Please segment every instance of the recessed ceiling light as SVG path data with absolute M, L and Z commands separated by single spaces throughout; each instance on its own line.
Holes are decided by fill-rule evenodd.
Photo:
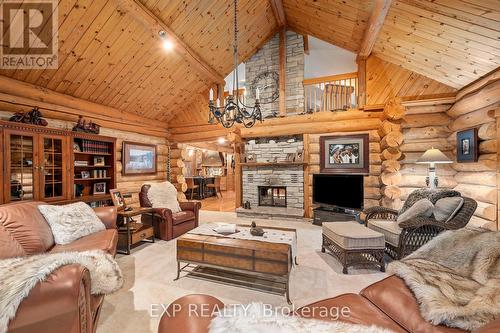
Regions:
M 165 39 L 162 44 L 164 49 L 168 51 L 172 50 L 174 46 L 172 42 L 173 41 L 171 41 L 167 39 Z

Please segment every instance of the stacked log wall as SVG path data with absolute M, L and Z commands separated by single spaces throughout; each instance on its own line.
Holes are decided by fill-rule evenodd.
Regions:
M 402 123 L 402 130 L 404 138 L 404 143 L 401 147 L 402 154 L 401 165 L 401 179 L 400 186 L 402 203 L 405 201 L 410 193 L 419 188 L 426 187 L 426 178 L 428 174 L 428 164 L 416 164 L 417 159 L 424 154 L 426 150 L 434 147 L 440 150 L 451 159 L 454 160 L 453 146 L 448 139 L 451 133 L 449 126 L 452 119 L 445 113 L 452 106 L 452 101 L 447 100 L 430 103 L 426 101 L 419 102 L 403 103 L 406 111 Z M 454 188 L 457 184 L 454 178 L 456 171 L 448 164 L 439 164 L 436 169 L 440 188 Z
M 400 161 L 402 153 L 400 148 L 404 141 L 404 138 L 401 127 L 401 120 L 405 114 L 405 109 L 401 104 L 401 100 L 395 98 L 389 100 L 384 107 L 384 119 L 378 131 L 381 138 L 380 143 L 381 152 L 380 157 L 382 168 L 380 176 L 380 182 L 381 186 L 380 191 L 381 196 L 380 205 L 386 207 L 397 209 L 401 208 L 401 190 L 399 186 L 402 178 L 400 173 L 401 165 Z
M 185 177 L 187 173 L 187 169 L 185 166 L 185 160 L 187 156 L 187 150 L 184 144 L 171 143 L 170 147 L 169 158 L 169 171 L 168 178 L 171 183 L 175 186 L 178 192 L 178 201 L 187 201 L 185 194 L 187 189 L 187 185 Z
M 446 113 L 451 119 L 449 127 L 451 135 L 447 138 L 456 155 L 457 144 L 456 139 L 457 132 L 475 127 L 478 131 L 479 161 L 474 163 L 454 163 L 450 166 L 455 170 L 454 180 L 456 184 L 455 189 L 464 195 L 473 198 L 479 203 L 470 223 L 472 225 L 498 230 L 498 198 L 497 167 L 497 146 L 498 140 L 497 123 L 494 112 L 500 108 L 500 79 L 494 74 L 458 92 L 456 102 Z

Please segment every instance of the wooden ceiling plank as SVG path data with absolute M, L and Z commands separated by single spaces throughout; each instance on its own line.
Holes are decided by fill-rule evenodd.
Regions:
M 397 22 L 397 25 L 401 28 L 405 28 L 411 31 L 423 33 L 436 40 L 441 40 L 445 43 L 452 44 L 465 49 L 476 48 L 492 54 L 496 56 L 500 56 L 500 40 L 492 40 L 491 38 L 487 38 L 447 25 L 445 25 L 422 16 L 417 17 L 402 10 L 398 9 L 395 4 L 391 10 L 387 22 L 393 25 Z
M 109 72 L 109 68 L 119 61 L 119 55 L 126 53 L 129 49 L 129 44 L 132 39 L 138 32 L 135 30 L 136 26 L 132 20 L 125 15 L 123 21 L 121 21 L 124 25 L 122 29 L 120 29 L 116 38 L 112 38 L 108 37 L 106 42 L 97 46 L 94 65 L 90 68 L 82 72 L 73 72 L 75 76 L 70 81 L 70 85 L 64 89 L 64 93 L 81 96 L 86 96 L 94 84 L 96 77 Z
M 380 44 L 385 46 L 414 57 L 423 59 L 431 64 L 438 64 L 444 68 L 453 71 L 462 73 L 472 78 L 476 77 L 481 72 L 487 73 L 491 70 L 492 66 L 495 67 L 495 64 L 487 64 L 471 60 L 466 56 L 456 53 L 435 51 L 436 50 L 429 47 L 430 42 L 424 43 L 420 43 L 413 39 L 413 43 L 404 39 L 387 38 L 380 42 Z M 393 29 L 392 33 L 393 37 L 395 32 Z
M 224 78 L 200 58 L 202 57 L 197 54 L 166 25 L 154 14 L 147 9 L 143 4 L 136 0 L 120 0 L 119 3 L 124 5 L 133 15 L 137 15 L 148 22 L 153 33 L 157 33 L 161 30 L 164 30 L 175 45 L 176 51 L 185 57 L 186 60 L 216 83 L 224 83 Z
M 66 59 L 73 56 L 72 52 L 74 48 L 94 20 L 99 14 L 106 2 L 100 2 L 85 0 L 77 2 L 59 31 L 59 66 L 62 66 Z M 43 80 L 43 85 L 55 91 L 55 89 L 62 79 L 58 77 L 58 81 L 52 80 L 52 79 L 59 70 L 45 71 L 37 81 Z
M 284 27 L 288 24 L 287 23 L 285 12 L 283 5 L 283 1 L 281 0 L 270 0 L 271 7 L 276 20 L 278 26 L 280 27 Z
M 376 41 L 381 30 L 390 7 L 393 0 L 375 0 L 375 5 L 369 20 L 368 26 L 366 28 L 363 39 L 361 43 L 360 50 L 357 56 L 364 58 L 368 57 L 371 53 L 374 45 Z
M 417 15 L 424 15 L 428 18 L 436 21 L 442 23 L 476 34 L 478 34 L 488 38 L 497 39 L 500 34 L 500 29 L 498 21 L 494 29 L 478 25 L 471 22 L 458 19 L 457 17 L 449 16 L 449 12 L 443 11 L 433 11 L 430 6 L 425 6 L 430 2 L 423 2 L 411 0 L 399 0 L 396 5 L 400 8 L 410 13 Z
M 112 3 L 108 2 L 90 26 L 88 30 L 83 35 L 76 45 L 72 48 L 70 56 L 66 57 L 63 63 L 59 64 L 57 71 L 48 84 L 51 89 L 59 89 L 63 91 L 71 84 L 71 80 L 75 77 L 76 73 L 86 72 L 91 66 L 91 62 L 95 55 L 95 48 L 117 27 L 110 22 L 114 22 L 113 18 L 118 18 L 119 14 L 115 9 Z

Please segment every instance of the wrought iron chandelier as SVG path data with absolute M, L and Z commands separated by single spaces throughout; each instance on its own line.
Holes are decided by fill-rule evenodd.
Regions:
M 237 36 L 238 32 L 237 23 L 237 0 L 234 0 L 234 40 L 233 49 L 234 57 L 233 84 L 232 86 L 233 90 L 223 102 L 221 107 L 219 98 L 214 102 L 213 89 L 210 89 L 209 98 L 209 119 L 208 121 L 210 124 L 219 123 L 226 128 L 230 128 L 236 123 L 243 124 L 246 128 L 250 128 L 255 124 L 257 120 L 262 122 L 262 114 L 260 109 L 259 94 L 259 89 L 257 88 L 255 92 L 255 105 L 252 107 L 247 106 L 240 99 L 238 80 L 238 41 Z

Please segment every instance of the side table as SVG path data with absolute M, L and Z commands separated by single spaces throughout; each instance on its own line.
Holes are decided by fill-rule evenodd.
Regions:
M 119 228 L 118 241 L 118 247 L 123 249 L 117 249 L 118 253 L 129 255 L 132 244 L 133 245 L 140 242 L 147 242 L 154 243 L 154 226 L 136 222 L 132 218 L 135 216 L 139 216 L 143 214 L 151 214 L 153 218 L 154 213 L 153 208 L 142 208 L 135 208 L 132 210 L 127 211 L 123 210 L 117 212 L 119 218 L 122 218 L 124 222 L 124 226 Z

